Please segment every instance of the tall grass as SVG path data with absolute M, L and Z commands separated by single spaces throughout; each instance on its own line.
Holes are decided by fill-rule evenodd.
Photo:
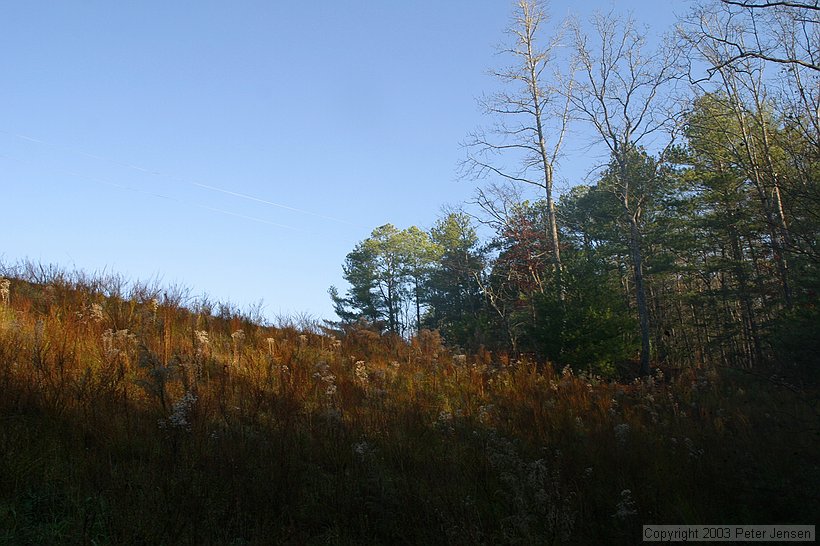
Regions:
M 766 377 L 726 370 L 696 369 L 659 371 L 651 380 L 624 384 L 556 370 L 556 366 L 487 353 L 454 356 L 435 332 L 424 332 L 409 342 L 360 329 L 331 334 L 309 320 L 269 327 L 227 306 L 193 300 L 185 290 L 128 282 L 115 275 L 93 277 L 30 265 L 4 272 L 9 281 L 0 314 L 0 543 L 15 544 L 632 544 L 640 541 L 640 524 L 811 523 L 820 520 L 818 391 L 797 389 Z

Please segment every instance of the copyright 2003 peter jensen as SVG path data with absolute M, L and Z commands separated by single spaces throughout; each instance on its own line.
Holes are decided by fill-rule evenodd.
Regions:
M 703 541 L 716 542 L 769 542 L 773 541 L 784 542 L 815 542 L 815 525 L 643 525 L 642 538 L 644 542 L 699 542 Z

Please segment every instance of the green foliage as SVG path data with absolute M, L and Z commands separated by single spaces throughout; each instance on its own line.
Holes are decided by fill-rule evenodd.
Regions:
M 431 242 L 428 235 L 414 226 L 401 231 L 390 223 L 375 229 L 368 238 L 359 243 L 347 256 L 343 269 L 345 278 L 351 286 L 345 297 L 340 297 L 337 289 L 333 286 L 329 291 L 336 311 L 343 323 L 349 324 L 362 318 L 383 330 L 396 334 L 406 335 L 413 324 L 418 327 L 421 306 L 424 298 L 423 287 L 432 264 L 439 255 L 439 248 Z M 415 304 L 416 320 L 412 320 L 413 313 L 408 308 Z
M 577 371 L 586 371 L 609 378 L 615 377 L 617 364 L 634 358 L 640 348 L 635 320 L 631 316 L 615 284 L 615 275 L 592 255 L 585 253 L 571 255 L 564 253 L 565 270 L 564 275 L 565 291 L 563 300 L 550 292 L 536 298 L 536 317 L 532 324 L 529 336 L 537 351 L 559 366 L 569 365 Z
M 774 357 L 780 368 L 780 373 L 791 380 L 814 385 L 820 385 L 820 337 L 817 332 L 820 321 L 820 308 L 815 294 L 807 301 L 800 302 L 794 309 L 780 316 L 772 326 L 768 341 L 771 346 Z
M 791 340 L 791 332 L 804 330 L 803 316 L 812 316 L 803 302 L 817 275 L 819 149 L 807 112 L 784 113 L 775 101 L 742 93 L 711 92 L 695 97 L 684 116 L 683 141 L 657 158 L 629 141 L 612 154 L 610 163 L 590 186 L 573 186 L 556 204 L 564 267 L 556 269 L 549 241 L 546 202 L 525 200 L 514 188 L 500 187 L 480 194 L 478 201 L 496 232 L 482 245 L 468 217 L 461 213 L 445 215 L 427 235 L 416 228 L 400 231 L 390 225 L 379 228 L 349 254 L 344 271 L 352 287 L 344 298 L 333 288 L 331 294 L 343 324 L 360 320 L 405 336 L 422 327 L 438 330 L 450 345 L 516 355 L 528 351 L 565 365 L 611 374 L 615 364 L 634 361 L 634 328 L 641 333 L 640 368 L 645 375 L 652 365 L 771 366 L 789 358 L 803 362 L 813 353 Z
M 430 233 L 432 242 L 440 251 L 436 265 L 430 269 L 427 285 L 427 289 L 429 309 L 423 320 L 427 327 L 439 330 L 448 343 L 476 350 L 483 341 L 487 322 L 484 310 L 484 301 L 477 279 L 483 272 L 485 256 L 478 247 L 478 237 L 469 217 L 463 213 L 451 213 L 437 221 Z

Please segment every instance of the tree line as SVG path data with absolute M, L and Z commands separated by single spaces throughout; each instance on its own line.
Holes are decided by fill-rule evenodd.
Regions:
M 382 225 L 348 254 L 343 270 L 350 287 L 343 296 L 333 287 L 329 290 L 342 326 L 356 323 L 408 337 L 425 328 L 439 330 L 448 343 L 464 348 L 533 353 L 544 359 L 612 375 L 618 366 L 632 361 L 641 375 L 649 373 L 651 363 L 675 366 L 706 364 L 750 368 L 775 364 L 804 378 L 817 374 L 818 336 L 818 235 L 820 222 L 820 6 L 816 1 L 779 3 L 726 0 L 707 0 L 695 6 L 656 47 L 633 18 L 598 14 L 584 25 L 572 20 L 553 25 L 541 3 L 519 0 L 503 51 L 510 65 L 494 71 L 502 90 L 479 100 L 491 123 L 467 135 L 462 175 L 480 182 L 472 204 L 475 212 L 449 211 L 429 230 Z M 566 157 L 565 142 L 575 126 L 588 135 L 588 145 L 605 149 L 609 157 L 590 180 L 556 197 L 553 183 Z M 482 242 L 477 225 L 486 224 L 492 236 Z

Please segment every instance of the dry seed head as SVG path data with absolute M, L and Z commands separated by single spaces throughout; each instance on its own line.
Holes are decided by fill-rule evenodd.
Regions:
M 625 489 L 620 492 L 620 498 L 616 505 L 616 513 L 612 516 L 622 520 L 638 514 L 635 501 L 633 500 L 631 490 Z
M 7 306 L 9 304 L 10 294 L 10 281 L 5 278 L 0 278 L 0 303 L 1 303 Z
M 366 385 L 368 381 L 369 377 L 365 361 L 360 360 L 355 363 L 355 376 L 359 382 Z
M 195 330 L 195 336 L 197 344 L 201 346 L 206 346 L 210 343 L 209 336 L 208 332 L 204 330 Z
M 100 322 L 104 320 L 104 310 L 101 304 L 97 303 L 92 303 L 89 308 L 89 315 L 92 320 L 96 322 Z

